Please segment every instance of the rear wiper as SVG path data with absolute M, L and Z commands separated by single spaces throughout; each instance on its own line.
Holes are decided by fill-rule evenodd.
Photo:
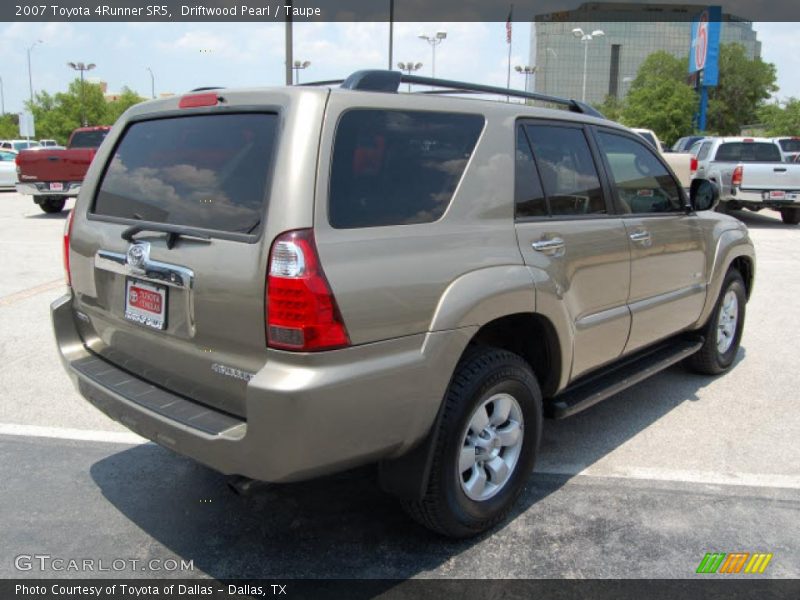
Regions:
M 166 244 L 168 249 L 172 249 L 179 237 L 190 237 L 205 240 L 210 242 L 211 238 L 209 235 L 188 227 L 163 223 L 163 224 L 146 224 L 132 226 L 124 230 L 121 235 L 121 238 L 129 242 L 134 242 L 134 236 L 143 231 L 159 232 L 163 232 L 167 233 Z

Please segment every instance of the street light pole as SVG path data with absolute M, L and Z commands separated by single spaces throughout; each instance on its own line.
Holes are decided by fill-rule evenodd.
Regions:
M 81 62 L 76 63 L 70 62 L 66 65 L 73 69 L 80 72 L 80 84 L 81 90 L 80 94 L 81 98 L 81 122 L 83 127 L 87 126 L 85 111 L 84 92 L 84 73 L 95 68 L 97 66 L 93 63 L 85 64 Z
M 32 111 L 34 99 L 33 94 L 32 76 L 31 65 L 31 52 L 36 45 L 43 43 L 42 39 L 37 41 L 30 45 L 27 49 L 28 75 L 29 73 L 29 85 L 30 99 L 31 109 Z
M 534 66 L 527 66 L 529 65 L 521 66 L 518 65 L 514 67 L 516 71 L 524 76 L 525 80 L 525 91 L 529 91 L 529 80 L 530 76 L 536 72 L 537 68 Z
M 311 61 L 305 61 L 295 60 L 292 67 L 294 69 L 295 75 L 295 80 L 294 85 L 299 85 L 299 74 L 300 70 L 303 70 L 307 68 L 311 65 Z
M 588 65 L 588 44 L 596 37 L 601 37 L 605 35 L 602 30 L 595 30 L 591 33 L 586 33 L 580 28 L 576 28 L 572 30 L 572 35 L 579 39 L 584 45 L 584 64 L 583 73 L 582 96 L 582 102 L 586 102 L 587 67 Z
M 154 75 L 152 70 L 149 66 L 145 69 L 149 72 L 151 80 L 151 99 L 155 99 L 155 94 Z
M 396 66 L 403 71 L 405 71 L 410 75 L 415 71 L 419 70 L 424 64 L 420 62 L 415 63 L 409 62 L 405 63 L 401 62 Z M 408 92 L 411 93 L 411 82 L 408 85 Z
M 427 35 L 423 33 L 419 34 L 418 38 L 423 40 L 430 44 L 432 49 L 432 78 L 435 78 L 435 66 L 436 46 L 442 43 L 447 36 L 447 31 L 438 31 L 433 35 Z

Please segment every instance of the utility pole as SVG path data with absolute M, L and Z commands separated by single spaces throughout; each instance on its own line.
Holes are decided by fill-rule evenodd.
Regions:
M 82 62 L 75 63 L 70 61 L 67 65 L 74 70 L 80 71 L 80 86 L 81 90 L 80 94 L 81 100 L 81 123 L 83 127 L 87 126 L 85 110 L 84 91 L 84 73 L 95 68 L 97 66 L 93 63 L 85 64 Z
M 151 99 L 155 99 L 155 94 L 154 75 L 152 70 L 149 66 L 145 69 L 149 72 L 151 80 Z
M 289 0 L 286 5 L 288 8 L 288 12 L 285 16 L 285 83 L 287 86 L 291 86 L 293 82 L 293 42 L 292 19 L 292 0 Z

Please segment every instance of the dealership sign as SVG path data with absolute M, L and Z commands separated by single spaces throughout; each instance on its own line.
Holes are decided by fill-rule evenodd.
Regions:
M 692 30 L 689 61 L 689 74 L 701 74 L 700 85 L 713 86 L 718 85 L 718 77 L 719 71 L 718 67 L 721 23 L 722 14 L 720 7 L 707 7 L 692 24 Z

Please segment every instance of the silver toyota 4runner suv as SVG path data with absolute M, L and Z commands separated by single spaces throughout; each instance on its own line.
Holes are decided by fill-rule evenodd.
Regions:
M 545 417 L 568 417 L 680 360 L 706 375 L 724 372 L 735 361 L 755 271 L 753 246 L 743 223 L 711 210 L 717 200 L 715 187 L 697 181 L 688 198 L 663 159 L 636 134 L 575 101 L 383 71 L 361 71 L 338 85 L 261 89 L 211 89 L 133 106 L 115 125 L 93 161 L 64 234 L 64 257 L 70 292 L 52 305 L 52 318 L 63 363 L 81 394 L 100 410 L 142 436 L 224 473 L 270 482 L 296 481 L 377 462 L 383 488 L 399 497 L 412 516 L 431 529 L 452 536 L 471 536 L 500 522 L 509 511 L 532 472 Z M 567 110 L 430 93 L 397 93 L 401 81 L 465 92 L 495 93 L 564 105 Z

